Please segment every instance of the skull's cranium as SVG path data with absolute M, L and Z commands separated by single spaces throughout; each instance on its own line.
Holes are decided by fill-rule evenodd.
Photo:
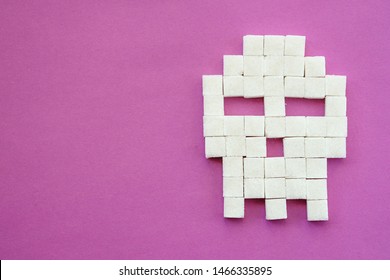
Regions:
M 244 39 L 243 55 L 224 55 L 224 75 L 203 75 L 204 119 L 205 152 L 207 158 L 223 157 L 223 182 L 224 214 L 225 218 L 244 218 L 244 199 L 265 199 L 266 213 L 266 220 L 287 219 L 286 199 L 307 199 L 307 216 L 309 221 L 328 220 L 327 191 L 327 158 L 346 158 L 347 121 L 346 112 L 346 76 L 325 75 L 325 57 L 304 57 L 305 47 L 305 36 L 269 36 L 247 35 Z M 264 98 L 264 116 L 224 116 L 224 97 Z M 325 116 L 285 116 L 285 97 L 325 99 Z M 284 157 L 266 157 L 266 138 L 283 138 Z

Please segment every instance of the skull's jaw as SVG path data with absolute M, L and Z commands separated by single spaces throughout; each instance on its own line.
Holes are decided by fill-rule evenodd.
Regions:
M 285 158 L 281 157 L 267 158 L 253 158 L 237 156 L 231 157 L 223 157 L 223 180 L 224 218 L 244 218 L 245 206 L 244 199 L 265 199 L 266 220 L 270 220 L 287 219 L 287 209 L 286 204 L 288 199 L 300 199 L 307 200 L 307 216 L 309 221 L 328 220 L 327 199 L 327 162 L 325 158 Z

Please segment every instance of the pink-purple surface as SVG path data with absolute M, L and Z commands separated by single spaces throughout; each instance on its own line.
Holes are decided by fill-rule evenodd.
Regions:
M 2 0 L 0 8 L 0 259 L 334 259 L 389 259 L 390 253 L 389 118 L 390 114 L 389 51 L 389 1 L 8 1 Z M 325 55 L 327 60 L 327 73 L 348 75 L 348 112 L 349 120 L 348 159 L 328 161 L 330 222 L 307 223 L 305 202 L 288 202 L 288 221 L 266 222 L 263 201 L 246 201 L 246 217 L 242 220 L 223 219 L 221 162 L 204 158 L 204 144 L 202 134 L 202 113 L 201 74 L 222 74 L 222 54 L 241 54 L 244 34 L 295 34 L 307 36 L 307 55 Z

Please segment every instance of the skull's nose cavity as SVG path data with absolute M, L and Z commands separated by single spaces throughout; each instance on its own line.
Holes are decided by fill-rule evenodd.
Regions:
M 283 138 L 267 138 L 266 141 L 267 153 L 267 157 L 282 157 L 284 156 L 283 145 Z

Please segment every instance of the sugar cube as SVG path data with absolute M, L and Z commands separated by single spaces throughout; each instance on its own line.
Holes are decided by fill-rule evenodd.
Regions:
M 347 137 L 347 117 L 327 117 L 326 120 L 327 132 L 327 136 L 330 137 Z
M 287 158 L 297 158 L 301 157 L 304 158 L 305 156 L 305 142 L 303 137 L 293 137 L 291 138 L 284 138 L 283 141 L 284 156 Z
M 273 116 L 275 117 L 280 116 L 284 116 L 286 115 L 285 108 L 285 100 L 283 96 L 268 96 L 264 97 L 264 108 L 265 116 Z
M 323 99 L 325 96 L 325 78 L 320 78 L 306 77 L 305 80 L 305 93 L 304 98 L 313 99 Z
M 307 199 L 310 200 L 314 200 L 327 199 L 327 180 L 325 179 L 307 179 L 306 183 L 307 187 Z
M 227 97 L 243 97 L 244 95 L 244 77 L 242 76 L 224 76 L 223 78 L 224 96 Z
M 325 158 L 307 158 L 306 161 L 306 174 L 307 178 L 316 179 L 328 178 L 327 177 L 327 159 Z
M 226 156 L 226 154 L 225 137 L 205 137 L 205 152 L 206 158 L 222 157 Z
M 249 157 L 266 157 L 266 138 L 264 137 L 246 137 L 246 156 Z
M 224 135 L 229 136 L 245 135 L 244 134 L 245 130 L 244 125 L 244 116 L 224 116 Z
M 315 116 L 311 117 L 306 117 L 306 136 L 320 136 L 324 137 L 327 136 L 327 118 L 323 117 Z
M 305 154 L 306 158 L 326 157 L 326 141 L 324 137 L 308 137 L 306 138 L 305 139 Z
M 264 57 L 262 56 L 248 56 L 246 55 L 243 57 L 244 61 L 244 75 L 247 76 L 263 76 L 263 69 Z
M 328 219 L 328 207 L 327 200 L 308 200 L 307 203 L 307 217 L 308 221 L 327 221 Z
M 223 136 L 224 134 L 224 117 L 222 116 L 204 116 L 203 118 L 203 122 L 204 136 Z
M 284 54 L 287 56 L 299 56 L 303 57 L 305 53 L 305 44 L 306 38 L 305 36 L 301 36 L 287 35 L 285 38 L 285 50 Z
M 244 177 L 247 178 L 264 178 L 264 158 L 244 158 Z
M 246 154 L 246 143 L 245 136 L 227 136 L 226 139 L 226 155 L 229 156 L 245 156 Z
M 223 116 L 224 114 L 224 100 L 222 95 L 205 95 L 204 98 L 204 115 L 207 116 L 215 115 L 218 116 Z
M 222 161 L 223 165 L 223 176 L 226 177 L 242 177 L 243 175 L 243 157 L 223 157 Z
M 244 76 L 243 80 L 244 92 L 244 97 L 247 98 L 256 98 L 263 97 L 264 95 L 264 86 L 263 77 L 257 76 Z
M 243 177 L 223 177 L 223 196 L 226 197 L 243 197 L 244 193 L 243 192 Z
M 222 82 L 222 75 L 203 75 L 202 81 L 203 89 L 203 95 L 223 95 Z
M 302 116 L 287 116 L 286 119 L 286 137 L 290 137 L 305 136 L 306 134 L 306 118 Z
M 248 136 L 264 136 L 264 117 L 262 116 L 245 116 L 245 135 Z
M 286 189 L 285 178 L 265 178 L 264 182 L 265 186 L 265 198 L 286 198 Z
M 286 179 L 286 198 L 289 199 L 306 199 L 307 188 L 306 185 L 306 179 L 302 178 L 297 178 L 299 179 Z
M 244 198 L 238 197 L 225 197 L 224 200 L 224 217 L 227 218 L 244 218 Z
M 268 76 L 264 77 L 264 96 L 284 96 L 284 80 L 283 76 Z
M 342 137 L 337 137 L 339 138 L 326 138 L 326 157 L 329 158 L 346 158 L 346 138 Z
M 334 75 L 326 75 L 326 95 L 329 96 L 345 96 L 346 94 L 346 76 Z
M 303 77 L 304 75 L 304 58 L 299 56 L 285 56 L 284 59 L 284 76 L 292 76 Z
M 243 37 L 243 54 L 246 55 L 260 56 L 263 55 L 264 43 L 264 36 L 256 35 L 247 35 Z
M 266 117 L 265 120 L 265 134 L 267 138 L 280 138 L 285 136 L 285 117 Z
M 305 94 L 305 78 L 303 77 L 285 77 L 285 96 L 287 97 L 300 98 L 304 98 Z
M 344 96 L 326 96 L 325 99 L 325 116 L 337 117 L 338 116 L 346 116 L 346 97 Z
M 279 178 L 285 177 L 285 159 L 282 157 L 269 157 L 264 159 L 265 175 L 266 178 L 270 178 L 281 177 Z
M 264 36 L 264 55 L 280 55 L 280 56 L 284 55 L 284 49 L 285 43 L 284 45 L 285 37 L 286 36 L 274 35 L 268 35 Z
M 265 200 L 266 214 L 266 219 L 268 220 L 272 220 L 287 219 L 287 212 L 286 199 L 281 198 L 283 199 L 267 199 Z
M 305 57 L 305 76 L 308 77 L 325 77 L 325 71 L 326 73 L 325 66 L 325 57 L 321 56 L 316 56 L 312 57 Z
M 244 181 L 244 197 L 249 199 L 256 198 L 264 198 L 265 194 L 264 193 L 264 179 L 262 178 L 245 178 Z
M 285 175 L 286 178 L 306 178 L 306 162 L 305 158 L 286 158 L 285 161 L 286 174 Z
M 264 75 L 267 76 L 283 76 L 284 74 L 284 57 L 282 56 L 265 56 L 264 59 Z
M 239 76 L 243 75 L 244 69 L 243 56 L 241 55 L 224 55 L 223 60 L 223 68 L 224 76 Z

